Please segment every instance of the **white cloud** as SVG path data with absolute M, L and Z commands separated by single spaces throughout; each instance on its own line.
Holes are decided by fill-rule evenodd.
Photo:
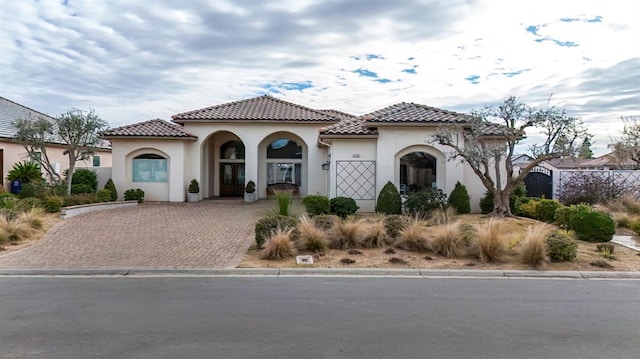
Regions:
M 640 3 L 633 1 L 512 1 L 506 0 L 454 1 L 320 0 L 264 2 L 259 0 L 242 2 L 205 0 L 177 4 L 171 1 L 137 2 L 120 1 L 98 2 L 37 2 L 17 1 L 0 3 L 0 71 L 4 97 L 56 116 L 71 107 L 92 108 L 114 126 L 158 117 L 167 119 L 175 113 L 265 93 L 267 84 L 279 88 L 276 96 L 305 105 L 363 114 L 400 101 L 412 101 L 464 112 L 515 94 L 531 105 L 543 105 L 549 95 L 575 115 L 582 116 L 596 136 L 596 147 L 604 151 L 611 136 L 621 129 L 620 115 L 640 114 L 640 96 L 637 85 L 640 75 L 639 21 Z M 359 69 L 377 73 L 377 79 L 352 72 Z M 280 83 L 313 85 L 302 91 L 291 85 L 277 87 Z M 382 57 L 366 60 L 372 54 Z M 526 29 L 535 26 L 535 34 Z

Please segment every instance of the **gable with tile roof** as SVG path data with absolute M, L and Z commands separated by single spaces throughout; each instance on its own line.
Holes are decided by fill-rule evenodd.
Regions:
M 330 109 L 318 110 L 268 96 L 260 96 L 174 114 L 169 122 L 157 119 L 112 129 L 104 134 L 112 142 L 120 164 L 114 167 L 114 180 L 118 188 L 141 188 L 150 195 L 149 200 L 184 201 L 187 185 L 194 178 L 200 183 L 200 198 L 243 196 L 245 183 L 255 182 L 257 198 L 265 198 L 277 190 L 291 190 L 295 195 L 319 194 L 331 197 L 344 196 L 354 198 L 363 212 L 374 211 L 377 194 L 387 181 L 391 181 L 405 193 L 438 186 L 449 194 L 458 180 L 465 182 L 470 192 L 482 196 L 484 188 L 465 165 L 448 161 L 450 150 L 428 140 L 440 125 L 458 125 L 462 131 L 469 122 L 468 115 L 413 103 L 400 103 L 360 116 Z M 168 166 L 170 174 L 165 181 L 140 181 L 143 176 L 134 174 L 135 163 L 144 161 L 153 167 L 156 159 L 161 172 Z M 145 174 L 146 179 L 158 176 Z

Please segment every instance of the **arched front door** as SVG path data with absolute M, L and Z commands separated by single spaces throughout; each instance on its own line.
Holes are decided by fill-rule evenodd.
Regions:
M 245 153 L 244 144 L 240 141 L 230 141 L 222 144 L 220 151 L 220 196 L 243 196 L 245 180 L 245 162 L 244 164 Z

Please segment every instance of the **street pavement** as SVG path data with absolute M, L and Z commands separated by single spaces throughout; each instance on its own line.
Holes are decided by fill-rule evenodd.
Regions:
M 15 277 L 0 277 L 0 326 L 1 358 L 402 358 L 637 358 L 640 351 L 640 280 L 619 280 L 442 278 L 292 277 L 149 277 L 137 276 L 105 277 Z

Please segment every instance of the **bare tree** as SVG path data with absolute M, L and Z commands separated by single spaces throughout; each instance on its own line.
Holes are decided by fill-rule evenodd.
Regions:
M 468 164 L 494 198 L 494 208 L 491 214 L 495 216 L 513 216 L 509 204 L 510 195 L 532 169 L 543 161 L 559 157 L 575 155 L 577 141 L 584 138 L 587 134 L 578 118 L 568 116 L 565 111 L 549 104 L 544 108 L 534 108 L 522 103 L 515 97 L 511 96 L 497 106 L 486 106 L 480 110 L 473 110 L 466 125 L 449 125 L 438 128 L 433 141 L 453 149 L 450 159 L 458 159 Z M 514 173 L 513 159 L 516 146 L 525 138 L 528 129 L 535 130 L 541 134 L 542 140 L 530 146 L 532 160 L 518 173 Z
M 611 144 L 609 146 L 613 151 L 616 157 L 621 161 L 630 159 L 637 163 L 636 167 L 640 166 L 640 116 L 630 116 L 621 118 L 625 125 L 624 126 L 622 134 L 622 138 L 618 141 Z
M 57 129 L 57 134 L 67 146 L 64 152 L 69 158 L 69 166 L 67 180 L 67 194 L 71 194 L 71 185 L 76 162 L 88 159 L 91 154 L 95 153 L 96 149 L 102 141 L 100 136 L 100 132 L 107 129 L 108 123 L 95 114 L 95 110 L 89 110 L 87 113 L 77 109 L 73 109 L 61 115 L 56 119 Z
M 102 141 L 99 135 L 100 131 L 107 130 L 108 124 L 91 110 L 84 112 L 75 108 L 52 120 L 42 117 L 22 119 L 16 119 L 12 123 L 17 129 L 15 141 L 23 145 L 31 159 L 39 163 L 53 183 L 61 182 L 61 176 L 55 170 L 50 161 L 47 151 L 47 146 L 54 144 L 64 147 L 64 154 L 68 156 L 69 162 L 67 181 L 67 194 L 70 194 L 73 174 L 77 161 L 86 160 L 93 154 Z
M 41 168 L 45 171 L 49 179 L 53 183 L 57 183 L 61 181 L 61 176 L 56 171 L 49 158 L 47 150 L 47 146 L 54 142 L 55 124 L 51 120 L 41 116 L 30 118 L 13 120 L 12 124 L 17 130 L 14 140 L 25 148 L 30 159 L 39 164 Z

